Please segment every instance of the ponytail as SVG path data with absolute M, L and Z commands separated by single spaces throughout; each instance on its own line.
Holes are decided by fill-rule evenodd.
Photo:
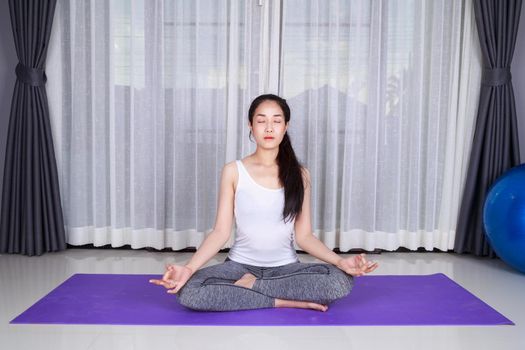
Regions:
M 287 132 L 286 132 L 279 146 L 279 151 L 277 157 L 277 163 L 279 167 L 279 179 L 284 188 L 285 202 L 283 210 L 283 219 L 285 223 L 292 221 L 301 213 L 304 197 L 304 189 L 302 167 L 297 158 L 293 149 L 290 138 Z M 255 111 L 262 102 L 269 100 L 276 102 L 282 110 L 285 118 L 285 122 L 288 123 L 290 119 L 290 109 L 285 99 L 272 94 L 267 94 L 256 97 L 249 108 L 249 120 L 251 125 Z

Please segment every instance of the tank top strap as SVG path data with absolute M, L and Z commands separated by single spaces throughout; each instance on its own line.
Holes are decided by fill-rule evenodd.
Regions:
M 238 183 L 237 187 L 247 185 L 245 184 L 249 184 L 248 177 L 247 179 L 248 173 L 247 175 L 246 170 L 243 165 L 241 161 L 242 160 L 236 160 L 237 167 L 238 171 Z
M 283 188 L 275 189 L 267 188 L 257 183 L 252 177 L 244 165 L 241 160 L 236 160 L 239 176 L 239 184 L 250 188 L 259 192 L 262 190 L 264 192 L 275 195 L 276 194 L 282 194 L 284 190 Z

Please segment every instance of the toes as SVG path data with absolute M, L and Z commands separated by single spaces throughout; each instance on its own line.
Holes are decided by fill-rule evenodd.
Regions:
M 314 303 L 309 303 L 307 304 L 308 308 L 324 312 L 327 311 L 328 307 L 325 305 Z

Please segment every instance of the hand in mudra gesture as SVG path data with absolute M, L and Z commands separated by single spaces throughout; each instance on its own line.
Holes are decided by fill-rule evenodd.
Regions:
M 364 275 L 373 271 L 378 267 L 378 263 L 371 261 L 367 261 L 365 254 L 361 254 L 346 258 L 341 258 L 336 266 L 343 271 L 348 274 L 356 277 Z
M 167 265 L 165 274 L 163 275 L 162 279 L 152 279 L 148 282 L 158 285 L 163 286 L 168 289 L 167 293 L 173 294 L 177 293 L 186 283 L 189 280 L 193 273 L 191 269 L 185 266 L 175 265 Z

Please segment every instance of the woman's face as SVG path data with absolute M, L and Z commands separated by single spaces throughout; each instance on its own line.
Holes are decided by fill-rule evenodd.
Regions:
M 284 136 L 288 126 L 285 121 L 284 113 L 276 102 L 269 100 L 261 102 L 257 108 L 256 108 L 250 128 L 258 146 L 269 149 L 278 147 Z

